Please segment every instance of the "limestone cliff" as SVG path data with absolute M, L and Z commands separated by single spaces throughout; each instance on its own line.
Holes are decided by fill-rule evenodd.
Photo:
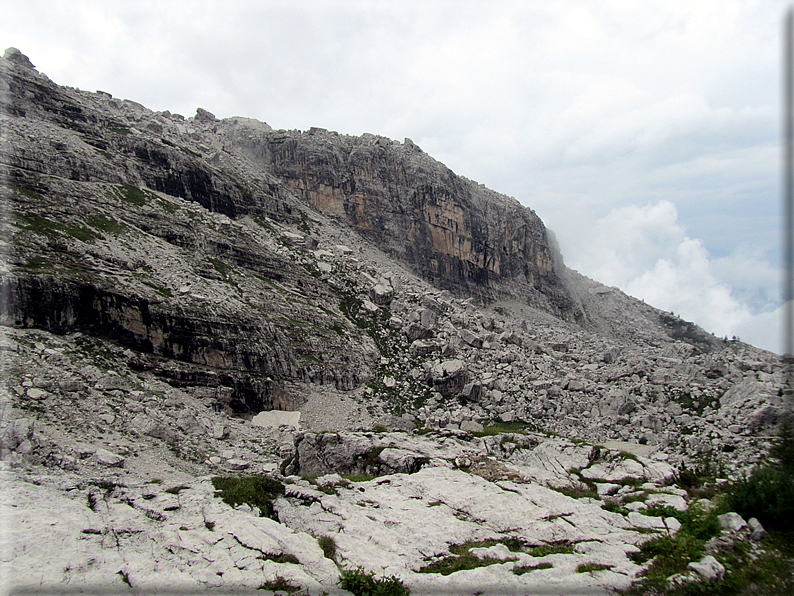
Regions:
M 393 257 L 408 264 L 414 271 L 435 285 L 459 295 L 476 295 L 488 301 L 500 297 L 513 297 L 564 318 L 572 316 L 572 302 L 555 269 L 546 229 L 535 213 L 514 200 L 454 174 L 450 169 L 430 157 L 408 139 L 403 143 L 368 134 L 358 137 L 344 136 L 315 127 L 307 132 L 267 130 L 233 119 L 218 126 L 228 147 L 241 151 L 265 169 L 282 178 L 288 187 L 315 209 L 342 219 Z

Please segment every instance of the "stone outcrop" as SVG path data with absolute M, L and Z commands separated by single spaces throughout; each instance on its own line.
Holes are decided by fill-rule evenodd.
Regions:
M 368 134 L 356 138 L 318 129 L 307 131 L 265 131 L 234 120 L 219 132 L 226 142 L 283 179 L 289 188 L 320 212 L 339 217 L 395 259 L 406 263 L 423 278 L 456 294 L 476 295 L 488 298 L 511 296 L 563 317 L 572 317 L 573 304 L 560 280 L 545 227 L 535 213 L 515 201 L 459 176 L 423 152 L 409 140 L 403 143 Z

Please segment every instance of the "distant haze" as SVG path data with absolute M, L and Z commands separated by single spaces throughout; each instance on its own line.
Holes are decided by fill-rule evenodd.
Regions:
M 779 214 L 779 70 L 784 1 L 511 2 L 355 1 L 46 1 L 0 2 L 0 50 L 15 45 L 55 82 L 137 101 L 150 108 L 193 115 L 199 105 L 221 118 L 240 114 L 265 121 L 275 128 L 302 129 L 317 126 L 349 134 L 374 133 L 401 140 L 406 136 L 458 173 L 514 197 L 535 210 L 556 235 L 567 266 L 695 322 L 719 336 L 737 336 L 760 347 L 778 351 L 780 221 Z

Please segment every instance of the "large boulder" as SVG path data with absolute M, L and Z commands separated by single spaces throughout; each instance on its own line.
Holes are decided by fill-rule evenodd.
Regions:
M 469 377 L 468 371 L 464 362 L 458 359 L 453 359 L 439 363 L 431 368 L 430 374 L 435 390 L 443 395 L 448 396 L 456 395 L 460 393 L 468 383 Z

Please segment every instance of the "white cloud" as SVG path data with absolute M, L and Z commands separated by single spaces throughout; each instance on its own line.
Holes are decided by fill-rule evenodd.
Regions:
M 674 312 L 686 319 L 694 321 L 717 336 L 737 336 L 758 346 L 775 351 L 780 347 L 777 292 L 778 274 L 761 256 L 744 247 L 729 256 L 714 261 L 700 240 L 688 237 L 685 228 L 679 221 L 676 206 L 666 200 L 640 207 L 635 205 L 614 209 L 606 216 L 596 221 L 589 234 L 563 249 L 568 251 L 569 266 L 608 285 L 614 285 L 658 308 Z

